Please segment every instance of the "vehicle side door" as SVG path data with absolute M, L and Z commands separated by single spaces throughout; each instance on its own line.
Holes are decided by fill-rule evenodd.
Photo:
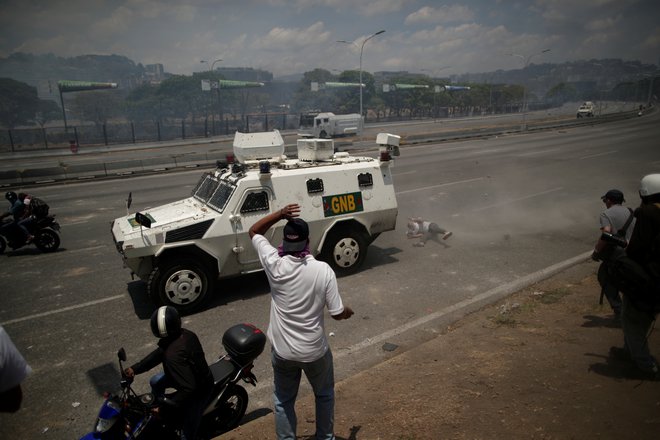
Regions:
M 235 255 L 242 272 L 247 272 L 262 269 L 256 252 L 249 236 L 249 228 L 253 225 L 260 219 L 274 211 L 273 204 L 273 196 L 271 188 L 267 187 L 253 187 L 245 190 L 233 209 L 230 219 L 235 233 L 235 245 L 233 249 Z M 267 232 L 265 236 L 274 246 L 278 246 L 281 238 L 283 224 L 276 224 Z

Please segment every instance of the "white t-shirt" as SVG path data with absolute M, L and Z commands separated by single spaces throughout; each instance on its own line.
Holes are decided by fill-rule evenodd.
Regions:
M 425 234 L 429 233 L 430 222 L 426 221 L 422 221 L 420 226 L 420 223 L 415 221 L 409 221 L 408 224 L 408 228 L 407 235 L 416 235 L 420 233 Z
M 0 392 L 4 392 L 14 388 L 19 385 L 27 376 L 31 371 L 31 369 L 23 357 L 17 349 L 8 335 L 2 326 L 0 326 Z
M 321 358 L 329 348 L 324 327 L 324 310 L 327 306 L 330 315 L 339 315 L 344 309 L 337 285 L 336 276 L 328 264 L 317 260 L 311 254 L 301 259 L 288 255 L 280 257 L 277 250 L 262 235 L 254 234 L 252 241 L 269 281 L 271 289 L 271 299 L 270 322 L 267 334 L 276 354 L 283 359 L 302 362 L 312 362 Z

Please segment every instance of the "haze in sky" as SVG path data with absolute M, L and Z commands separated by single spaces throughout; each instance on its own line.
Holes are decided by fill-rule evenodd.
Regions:
M 359 69 L 361 43 L 368 37 L 381 30 L 387 31 L 372 38 L 363 47 L 363 67 L 365 71 L 404 71 L 443 75 L 516 69 L 523 66 L 526 60 L 535 63 L 611 58 L 660 64 L 660 0 L 468 0 L 457 2 L 406 0 L 92 0 L 0 0 L 0 56 L 5 57 L 14 52 L 49 53 L 66 57 L 86 54 L 123 55 L 142 64 L 162 63 L 169 73 L 185 74 L 208 69 L 213 61 L 221 59 L 215 66 L 259 68 L 273 72 L 276 77 L 320 68 L 331 70 Z M 346 40 L 353 44 L 340 43 L 336 40 Z

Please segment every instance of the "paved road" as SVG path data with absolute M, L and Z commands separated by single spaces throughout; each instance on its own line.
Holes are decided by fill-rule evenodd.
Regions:
M 217 159 L 222 159 L 231 151 L 233 136 L 220 136 L 213 138 L 169 141 L 159 143 L 101 146 L 82 146 L 76 155 L 65 149 L 33 150 L 19 150 L 13 153 L 0 153 L 0 186 L 47 184 L 57 181 L 114 177 L 129 174 L 161 172 L 189 167 L 212 166 Z M 337 148 L 342 151 L 372 149 L 376 133 L 384 131 L 400 134 L 404 143 L 479 136 L 493 132 L 507 133 L 521 130 L 521 114 L 475 115 L 471 117 L 431 120 L 419 120 L 394 123 L 368 123 L 362 136 L 335 139 Z M 526 116 L 528 128 L 533 129 L 540 125 L 587 123 L 599 122 L 604 118 L 575 119 L 575 104 L 568 104 L 560 108 L 555 108 L 544 111 L 529 112 Z M 603 113 L 605 118 L 629 110 L 630 105 L 608 102 Z M 287 153 L 294 152 L 297 135 L 295 131 L 282 132 L 287 147 Z
M 660 169 L 658 115 L 653 115 L 614 123 L 461 142 L 431 143 L 405 146 L 395 165 L 395 182 L 400 210 L 398 230 L 381 235 L 370 249 L 364 270 L 339 282 L 344 299 L 357 311 L 353 320 L 329 323 L 339 379 L 352 375 L 392 355 L 380 349 L 385 340 L 407 348 L 430 338 L 447 324 L 442 312 L 472 298 L 589 251 L 596 236 L 597 216 L 603 206 L 598 196 L 611 187 L 620 187 L 633 205 L 639 176 Z M 0 257 L 0 280 L 3 286 L 0 321 L 27 357 L 35 372 L 25 384 L 25 408 L 15 416 L 0 415 L 0 437 L 70 439 L 90 428 L 100 401 L 100 392 L 113 386 L 116 377 L 115 350 L 124 345 L 131 360 L 147 353 L 154 343 L 146 321 L 154 307 L 144 297 L 144 283 L 130 280 L 110 241 L 109 221 L 123 214 L 126 195 L 133 191 L 133 211 L 186 196 L 200 175 L 196 171 L 38 188 L 38 194 L 48 200 L 63 224 L 63 250 L 48 256 L 28 249 Z M 262 274 L 223 282 L 207 309 L 185 319 L 185 325 L 198 333 L 210 359 L 220 352 L 221 332 L 238 321 L 249 321 L 266 328 L 269 302 L 268 287 Z M 415 248 L 404 236 L 406 216 L 424 216 L 454 231 L 455 236 L 445 243 L 429 243 L 423 248 Z M 250 390 L 252 411 L 269 406 L 270 370 L 266 354 L 257 360 L 256 375 L 262 380 L 258 389 Z M 147 388 L 147 376 L 137 386 Z

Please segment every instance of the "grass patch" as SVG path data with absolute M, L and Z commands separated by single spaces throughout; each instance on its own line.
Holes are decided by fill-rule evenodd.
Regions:
M 553 304 L 558 302 L 564 297 L 570 294 L 570 289 L 563 287 L 559 288 L 545 292 L 541 295 L 537 297 L 537 301 L 541 302 L 543 304 Z
M 496 325 L 500 326 L 515 327 L 518 323 L 514 317 L 507 313 L 508 314 L 499 314 L 495 316 L 491 317 L 491 319 Z

